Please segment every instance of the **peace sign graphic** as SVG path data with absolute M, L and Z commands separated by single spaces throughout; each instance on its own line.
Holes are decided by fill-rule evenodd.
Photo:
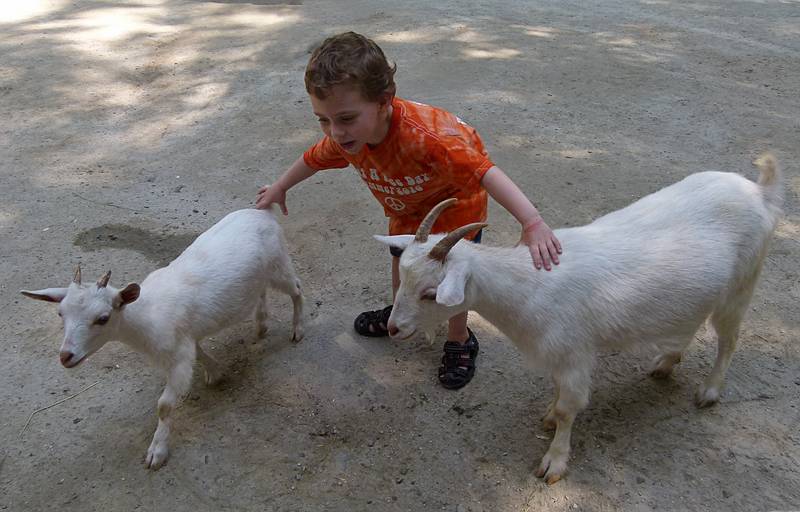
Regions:
M 398 212 L 403 210 L 407 206 L 402 201 L 393 197 L 386 197 L 384 201 L 389 207 Z

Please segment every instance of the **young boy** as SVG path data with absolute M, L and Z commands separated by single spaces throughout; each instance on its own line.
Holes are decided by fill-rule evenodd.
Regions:
M 517 219 L 522 227 L 521 242 L 528 246 L 535 267 L 550 270 L 561 252 L 560 244 L 537 210 L 513 182 L 491 162 L 476 131 L 455 116 L 440 109 L 395 97 L 394 66 L 390 66 L 381 49 L 370 39 L 351 31 L 328 38 L 313 52 L 305 72 L 305 82 L 312 106 L 325 137 L 309 149 L 274 183 L 259 190 L 255 207 L 264 209 L 276 202 L 286 216 L 286 191 L 320 170 L 353 166 L 382 205 L 389 220 L 389 234 L 413 234 L 427 212 L 441 200 L 454 197 L 459 201 L 440 215 L 431 232 L 448 232 L 467 223 L 485 221 L 487 216 L 487 192 Z M 467 384 L 474 374 L 479 342 L 467 325 L 467 313 L 451 318 L 438 377 L 444 388 L 457 389 Z M 383 309 L 361 313 L 354 322 L 355 331 L 364 336 L 386 336 L 391 305 Z M 395 294 L 399 286 L 399 250 L 392 249 L 392 286 Z M 480 232 L 473 237 L 474 242 L 480 242 Z

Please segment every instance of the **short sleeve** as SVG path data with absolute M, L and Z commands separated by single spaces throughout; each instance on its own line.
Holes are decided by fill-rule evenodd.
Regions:
M 449 176 L 450 180 L 455 186 L 467 188 L 477 186 L 485 174 L 493 165 L 485 151 L 481 151 L 482 147 L 477 148 L 467 143 L 460 136 L 445 136 L 436 141 L 429 155 L 432 160 L 431 165 L 435 167 L 441 175 Z
M 304 162 L 310 167 L 315 170 L 331 169 L 345 168 L 351 163 L 343 157 L 340 148 L 329 137 L 325 137 L 307 150 L 303 155 Z

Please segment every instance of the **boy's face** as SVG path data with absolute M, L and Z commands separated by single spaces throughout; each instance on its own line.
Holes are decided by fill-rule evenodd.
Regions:
M 388 132 L 390 121 L 390 98 L 387 94 L 387 100 L 378 102 L 366 100 L 356 87 L 347 85 L 335 85 L 324 100 L 310 94 L 313 111 L 318 118 L 322 131 L 350 154 L 358 154 L 365 144 L 377 144 L 381 142 Z

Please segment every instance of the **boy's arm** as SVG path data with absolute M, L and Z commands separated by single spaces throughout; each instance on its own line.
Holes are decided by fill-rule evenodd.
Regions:
M 288 211 L 285 204 L 286 192 L 296 184 L 314 175 L 317 171 L 306 164 L 302 155 L 289 168 L 278 180 L 271 185 L 265 185 L 259 189 L 256 200 L 256 209 L 267 209 L 272 203 L 278 203 L 284 215 L 288 215 Z
M 494 165 L 483 176 L 481 184 L 493 198 L 518 220 L 522 227 L 521 242 L 528 246 L 535 266 L 539 270 L 543 265 L 546 270 L 551 270 L 550 262 L 558 264 L 558 256 L 562 251 L 560 243 L 532 203 L 503 171 Z

